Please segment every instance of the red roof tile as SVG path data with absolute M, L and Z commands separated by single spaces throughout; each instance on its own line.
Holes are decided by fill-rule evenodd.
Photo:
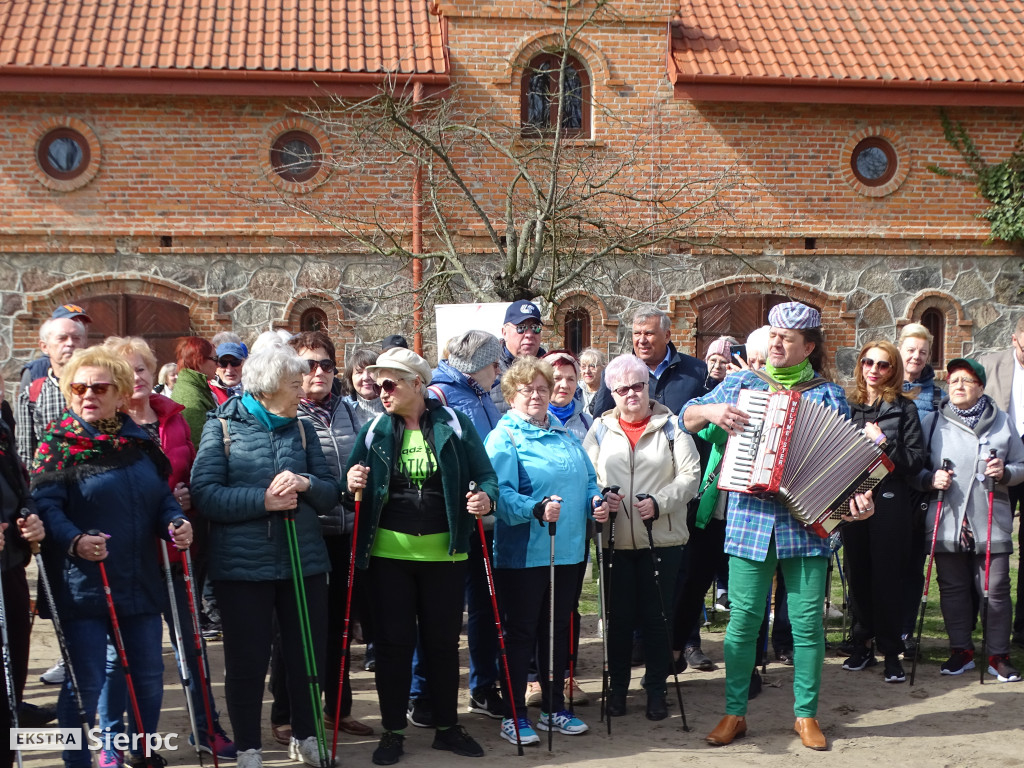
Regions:
M 8 0 L 0 3 L 0 75 L 36 70 L 58 75 L 69 70 L 90 70 L 115 75 L 131 69 L 165 73 L 189 71 L 287 73 L 313 80 L 318 73 L 392 73 L 398 75 L 448 75 L 442 19 L 429 13 L 427 0 Z
M 1019 0 L 682 0 L 678 16 L 671 27 L 670 79 L 678 85 L 745 85 L 748 89 L 769 84 L 791 86 L 834 86 L 991 90 L 1024 93 L 1024 4 Z

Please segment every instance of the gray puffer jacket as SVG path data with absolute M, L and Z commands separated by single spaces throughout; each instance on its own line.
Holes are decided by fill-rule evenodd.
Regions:
M 307 423 L 315 429 L 326 461 L 331 473 L 336 479 L 341 480 L 359 430 L 356 424 L 356 418 L 348 402 L 341 396 L 339 383 L 336 379 L 327 412 L 329 421 L 324 420 L 322 411 L 309 406 L 306 402 L 299 403 L 298 418 Z M 347 509 L 340 503 L 327 513 L 319 516 L 324 536 L 351 533 L 354 519 L 354 509 Z
M 298 508 L 293 510 L 303 575 L 310 576 L 331 571 L 318 515 L 330 512 L 338 504 L 339 490 L 313 430 L 297 419 L 270 431 L 246 409 L 241 398 L 236 396 L 217 407 L 204 427 L 191 478 L 191 491 L 194 502 L 210 521 L 209 575 L 214 580 L 266 581 L 290 579 L 292 573 L 283 512 L 266 511 L 264 493 L 276 475 L 286 470 L 308 477 L 311 483 L 309 490 L 299 494 Z M 222 419 L 226 422 L 229 445 L 225 441 Z M 305 431 L 305 449 L 300 429 Z

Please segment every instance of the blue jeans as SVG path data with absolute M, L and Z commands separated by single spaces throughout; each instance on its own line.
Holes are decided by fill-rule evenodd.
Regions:
M 157 732 L 163 692 L 162 630 L 159 614 L 144 614 L 118 618 L 142 720 L 142 730 L 147 734 Z M 65 620 L 62 625 L 67 641 L 72 665 L 88 724 L 93 723 L 100 694 L 106 678 L 107 662 L 107 641 L 110 624 L 108 618 L 93 618 Z M 60 693 L 58 704 L 58 721 L 61 728 L 78 728 L 81 724 L 69 676 Z M 93 764 L 86 744 L 81 751 L 64 750 L 63 757 L 66 768 L 87 768 Z M 135 732 L 134 717 L 130 717 L 131 734 Z M 137 754 L 142 755 L 143 746 L 140 742 Z

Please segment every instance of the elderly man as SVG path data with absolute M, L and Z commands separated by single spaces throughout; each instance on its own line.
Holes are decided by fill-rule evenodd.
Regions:
M 1011 348 L 979 356 L 978 360 L 985 368 L 989 385 L 986 392 L 1000 409 L 1008 414 L 1010 422 L 1015 428 L 1018 435 L 1024 438 L 1024 315 L 1017 320 L 1011 339 Z M 1013 627 L 1013 643 L 1024 648 L 1024 563 L 1024 523 L 1018 529 L 1018 572 L 1016 594 L 1016 612 Z M 1009 488 L 1011 517 L 1018 509 L 1024 514 L 1024 484 Z
M 39 346 L 50 362 L 44 375 L 31 381 L 27 387 L 23 386 L 18 397 L 16 413 L 18 455 L 27 467 L 31 462 L 37 446 L 49 423 L 57 419 L 67 406 L 59 387 L 59 378 L 75 350 L 86 346 L 87 334 L 84 324 L 78 319 L 63 316 L 50 318 L 40 326 Z
M 824 650 L 821 610 L 825 595 L 825 576 L 829 552 L 827 541 L 802 526 L 779 501 L 742 493 L 731 493 L 728 498 L 725 552 L 730 555 L 729 574 L 731 612 L 724 645 L 726 668 L 726 716 L 705 739 L 714 746 L 726 745 L 745 733 L 748 693 L 765 602 L 777 564 L 781 565 L 788 589 L 789 609 L 794 638 L 794 689 L 796 722 L 794 728 L 805 746 L 821 751 L 828 747 L 816 719 Z M 775 306 L 769 313 L 770 343 L 765 373 L 774 381 L 771 385 L 752 370 L 732 374 L 708 394 L 685 404 L 679 421 L 693 434 L 713 423 L 732 435 L 740 433 L 748 422 L 748 415 L 736 407 L 741 389 L 765 390 L 786 388 L 800 390 L 802 398 L 823 403 L 848 416 L 850 412 L 843 390 L 823 377 L 824 345 L 819 311 L 794 301 Z M 874 510 L 869 494 L 859 494 L 851 500 L 852 520 L 869 516 Z
M 220 343 L 216 348 L 217 366 L 215 377 L 209 382 L 211 390 L 218 404 L 223 403 L 232 396 L 242 394 L 242 384 L 241 379 L 243 366 L 248 356 L 248 350 L 244 344 L 233 342 Z
M 521 301 L 510 304 L 506 311 L 504 322 L 501 331 L 501 353 L 498 361 L 501 375 L 505 372 L 517 358 L 529 356 L 542 357 L 545 353 L 540 344 L 543 325 L 539 308 L 531 302 Z M 500 393 L 500 375 L 491 391 L 491 396 L 499 415 L 507 412 L 509 405 Z

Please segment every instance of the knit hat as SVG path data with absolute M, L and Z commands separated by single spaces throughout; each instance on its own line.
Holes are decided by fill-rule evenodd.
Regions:
M 731 361 L 731 343 L 728 339 L 720 338 L 712 342 L 707 349 L 705 356 L 705 362 L 713 355 L 718 355 Z
M 395 370 L 418 376 L 426 385 L 432 380 L 431 369 L 428 362 L 411 350 L 401 347 L 393 347 L 381 353 L 378 357 L 374 365 L 367 366 L 364 370 L 374 372 L 380 370 Z
M 952 374 L 954 370 L 961 369 L 970 370 L 979 380 L 983 388 L 987 385 L 987 381 L 985 368 L 976 360 L 972 358 L 957 358 L 952 360 L 947 364 L 946 369 L 948 374 Z
M 581 367 L 578 359 L 571 351 L 564 349 L 559 349 L 551 352 L 544 356 L 542 360 L 552 365 L 563 364 L 567 363 L 573 366 L 578 380 L 581 374 Z
M 475 347 L 464 349 L 459 349 L 459 342 L 463 340 L 465 335 L 453 339 L 449 346 L 449 350 L 454 347 L 459 350 L 460 354 L 453 354 L 449 351 L 448 365 L 457 371 L 467 374 L 471 374 L 499 360 L 501 353 L 501 342 L 495 335 L 479 332 L 475 336 L 481 340 Z
M 821 316 L 819 311 L 807 305 L 797 302 L 789 302 L 775 305 L 769 312 L 768 320 L 770 325 L 777 328 L 798 330 L 821 327 Z

